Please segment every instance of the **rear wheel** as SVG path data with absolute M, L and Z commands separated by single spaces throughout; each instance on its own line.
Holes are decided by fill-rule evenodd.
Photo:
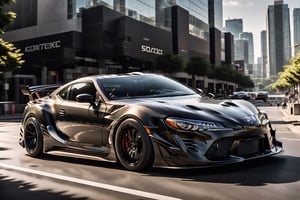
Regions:
M 25 148 L 28 154 L 29 155 L 33 157 L 40 157 L 43 153 L 43 139 L 41 130 L 40 126 L 38 122 L 35 117 L 31 117 L 27 119 L 24 128 L 24 138 Z
M 115 148 L 118 160 L 126 169 L 134 171 L 140 171 L 150 167 L 152 167 L 154 159 L 153 147 L 149 137 L 146 133 L 143 127 L 137 120 L 133 119 L 127 119 L 121 123 L 116 133 L 115 140 Z

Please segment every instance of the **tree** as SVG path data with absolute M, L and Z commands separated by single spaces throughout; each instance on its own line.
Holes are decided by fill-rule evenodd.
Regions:
M 201 56 L 195 56 L 197 57 L 193 57 L 188 61 L 187 66 L 185 69 L 186 72 L 192 75 L 192 79 L 193 87 L 195 88 L 196 85 L 195 80 L 195 76 L 204 76 L 204 77 L 209 74 L 211 70 L 210 63 L 205 57 Z
M 11 71 L 24 63 L 24 60 L 22 60 L 23 53 L 21 53 L 21 50 L 17 48 L 12 44 L 3 40 L 4 39 L 0 38 L 0 72 L 4 72 Z M 8 4 L 14 3 L 14 0 L 1 0 L 0 3 L 0 34 L 4 34 L 4 28 L 11 23 L 15 19 L 16 15 L 16 14 L 10 11 L 9 12 L 5 12 L 3 8 L 6 5 L 10 5 Z
M 156 68 L 157 70 L 171 74 L 175 72 L 176 72 L 180 71 L 183 67 L 183 58 L 180 56 L 176 54 L 168 52 L 169 53 L 166 53 L 161 56 L 157 57 L 155 61 L 156 63 Z
M 245 88 L 253 88 L 254 86 L 254 84 L 250 77 L 242 74 L 233 69 L 230 65 L 223 65 L 221 66 L 216 68 L 214 72 L 215 73 L 215 77 L 216 79 L 226 81 L 235 83 L 239 85 L 240 87 Z
M 278 78 L 274 83 L 270 85 L 270 88 L 275 90 L 276 89 L 282 90 L 290 87 L 294 85 L 299 84 L 300 80 L 300 52 L 298 52 L 296 56 L 293 58 L 289 60 L 290 65 L 285 65 L 284 67 L 284 71 L 278 73 Z
M 216 67 L 214 73 L 215 78 L 218 80 L 229 81 L 234 82 L 233 79 L 234 74 L 236 74 L 236 71 L 231 67 L 233 66 L 227 65 L 221 65 L 223 66 Z

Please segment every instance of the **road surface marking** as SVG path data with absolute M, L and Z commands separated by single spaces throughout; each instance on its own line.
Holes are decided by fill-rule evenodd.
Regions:
M 142 191 L 128 188 L 117 186 L 101 183 L 77 178 L 60 175 L 55 174 L 26 168 L 0 163 L 0 168 L 8 169 L 12 169 L 18 171 L 24 172 L 46 177 L 54 179 L 66 181 L 74 183 L 81 184 L 98 188 L 114 191 L 121 193 L 124 193 L 136 196 L 145 197 L 145 198 L 163 200 L 181 200 L 181 199 L 153 193 L 147 192 Z
M 296 141 L 300 141 L 300 139 L 298 138 L 278 138 L 278 140 L 283 140 Z

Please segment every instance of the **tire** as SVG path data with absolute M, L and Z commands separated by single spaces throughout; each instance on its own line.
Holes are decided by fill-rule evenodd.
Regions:
M 41 157 L 43 154 L 43 139 L 42 132 L 40 126 L 38 122 L 35 117 L 31 117 L 27 119 L 24 128 L 24 140 L 25 148 L 29 156 L 34 157 Z
M 153 166 L 154 158 L 153 147 L 149 137 L 146 133 L 143 127 L 137 120 L 133 119 L 127 119 L 121 123 L 116 132 L 115 139 L 115 149 L 118 160 L 122 166 L 128 170 L 133 171 L 141 171 L 145 169 L 149 168 Z

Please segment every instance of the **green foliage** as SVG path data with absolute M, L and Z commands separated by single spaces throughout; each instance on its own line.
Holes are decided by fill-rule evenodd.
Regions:
M 21 53 L 21 50 L 17 48 L 12 44 L 3 40 L 4 39 L 0 38 L 0 72 L 6 71 L 10 71 L 21 65 L 26 61 L 22 60 L 23 53 Z M 8 25 L 15 19 L 16 15 L 16 14 L 10 11 L 6 12 L 3 9 L 4 6 L 9 4 L 14 3 L 14 0 L 1 0 L 0 3 L 0 34 L 4 34 L 4 28 Z
M 14 0 L 1 0 L 0 3 L 0 34 L 3 34 L 4 33 L 3 29 L 8 25 L 16 18 L 16 14 L 10 11 L 6 12 L 3 9 L 3 7 L 6 5 L 10 5 L 8 4 L 14 3 Z
M 210 73 L 211 69 L 209 61 L 205 57 L 201 56 L 196 56 L 198 57 L 193 57 L 188 61 L 187 66 L 185 70 L 188 73 L 193 75 L 204 76 L 208 75 Z
M 23 61 L 22 58 L 23 53 L 20 52 L 21 50 L 17 48 L 12 44 L 8 42 L 5 42 L 1 37 L 0 40 L 0 71 L 10 71 L 24 63 L 24 59 Z
M 289 60 L 289 65 L 284 66 L 284 71 L 278 73 L 278 77 L 279 77 L 274 83 L 270 85 L 270 88 L 274 90 L 282 90 L 290 87 L 300 82 L 300 50 L 295 57 Z
M 235 83 L 244 88 L 253 88 L 254 86 L 254 84 L 250 77 L 242 74 L 233 69 L 233 67 L 229 65 L 223 65 L 219 67 L 216 67 L 213 73 L 214 73 L 214 77 L 219 80 L 221 80 Z
M 176 72 L 180 71 L 183 67 L 183 58 L 180 56 L 176 54 L 172 53 L 165 53 L 164 55 L 157 57 L 155 61 L 156 63 L 156 69 L 163 72 L 170 73 L 170 74 Z

